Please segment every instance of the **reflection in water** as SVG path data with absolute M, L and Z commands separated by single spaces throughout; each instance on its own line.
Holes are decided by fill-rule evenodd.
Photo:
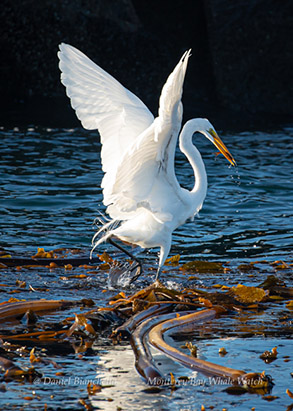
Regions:
M 134 356 L 131 349 L 128 345 L 127 347 L 116 347 L 116 349 L 105 353 L 98 365 L 97 379 L 101 381 L 102 385 L 109 385 L 109 388 L 104 388 L 98 398 L 93 398 L 93 404 L 100 407 L 105 410 L 112 410 L 118 407 L 131 410 L 154 409 L 162 409 L 166 404 L 166 400 L 170 395 L 170 388 L 158 388 L 154 390 L 161 395 L 154 398 L 152 390 L 147 387 L 135 370 L 134 365 Z M 159 364 L 159 368 L 166 375 L 171 372 L 182 375 L 186 373 L 186 369 L 176 364 L 164 356 L 158 355 L 153 356 Z M 111 401 L 106 401 L 111 397 Z M 196 376 L 196 373 L 191 374 Z

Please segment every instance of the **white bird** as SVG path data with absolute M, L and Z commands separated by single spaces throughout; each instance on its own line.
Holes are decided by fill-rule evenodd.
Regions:
M 81 52 L 72 46 L 62 43 L 58 55 L 60 61 L 61 79 L 73 107 L 84 128 L 91 130 L 95 129 L 99 131 L 102 146 L 101 153 L 102 168 L 105 173 L 101 185 L 103 189 L 103 201 L 111 220 L 100 229 L 94 238 L 101 237 L 94 243 L 94 248 L 106 240 L 119 247 L 111 238 L 115 237 L 126 242 L 145 248 L 161 247 L 156 279 L 158 278 L 170 250 L 173 231 L 189 219 L 193 219 L 202 207 L 207 191 L 207 177 L 204 164 L 199 152 L 192 142 L 194 132 L 200 132 L 213 143 L 232 165 L 236 165 L 235 160 L 219 137 L 211 123 L 206 119 L 198 118 L 187 121 L 180 133 L 183 110 L 181 99 L 184 79 L 188 61 L 192 51 L 186 51 L 166 81 L 160 96 L 158 116 L 154 117 L 142 101 Z M 174 169 L 175 151 L 179 133 L 179 148 L 190 163 L 194 173 L 195 182 L 192 191 L 180 187 Z M 139 261 L 139 269 L 141 273 L 141 265 Z

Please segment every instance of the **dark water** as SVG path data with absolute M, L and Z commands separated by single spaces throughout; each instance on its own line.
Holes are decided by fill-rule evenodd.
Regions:
M 293 183 L 292 178 L 292 143 L 293 128 L 289 128 L 274 132 L 259 132 L 221 135 L 238 162 L 238 169 L 229 168 L 225 159 L 221 155 L 216 158 L 213 153 L 217 150 L 200 135 L 194 138 L 204 157 L 208 174 L 209 188 L 207 197 L 199 218 L 178 229 L 174 236 L 172 252 L 192 257 L 213 259 L 225 261 L 232 259 L 236 262 L 252 259 L 286 259 L 290 257 L 292 248 Z M 93 221 L 98 214 L 97 210 L 103 211 L 101 191 L 99 186 L 102 176 L 99 155 L 100 146 L 96 133 L 80 130 L 56 130 L 31 128 L 26 130 L 2 130 L 0 135 L 1 141 L 1 179 L 0 186 L 1 204 L 1 245 L 18 253 L 35 251 L 37 246 L 54 247 L 90 247 L 91 238 L 94 233 Z M 193 183 L 192 172 L 184 156 L 179 153 L 176 166 L 177 177 L 183 185 L 191 187 Z
M 178 229 L 174 235 L 171 255 L 180 254 L 182 262 L 198 259 L 228 263 L 232 270 L 226 274 L 204 275 L 197 277 L 196 286 L 210 287 L 217 283 L 232 285 L 236 283 L 255 285 L 273 273 L 292 287 L 292 270 L 275 272 L 271 262 L 281 259 L 288 264 L 292 263 L 293 189 L 292 178 L 293 127 L 264 132 L 219 133 L 237 161 L 237 169 L 230 168 L 223 156 L 215 156 L 215 148 L 200 135 L 193 138 L 202 154 L 206 165 L 209 184 L 208 194 L 199 218 Z M 91 248 L 91 239 L 95 231 L 93 222 L 99 211 L 103 212 L 102 195 L 99 185 L 102 177 L 99 154 L 100 146 L 97 134 L 79 129 L 43 129 L 33 127 L 25 129 L 0 130 L 1 153 L 0 174 L 0 207 L 1 229 L 0 246 L 14 256 L 32 256 L 40 246 L 48 250 L 64 247 L 68 249 L 80 248 L 83 255 L 88 255 Z M 273 374 L 277 382 L 272 394 L 280 397 L 272 403 L 263 400 L 261 395 L 230 396 L 223 392 L 223 387 L 205 381 L 200 385 L 200 375 L 194 376 L 195 383 L 171 393 L 167 390 L 157 394 L 149 394 L 144 391 L 146 387 L 134 371 L 132 350 L 128 347 L 110 347 L 108 343 L 97 348 L 89 359 L 78 363 L 74 353 L 60 358 L 69 367 L 71 380 L 64 386 L 50 385 L 38 387 L 13 386 L 13 393 L 9 390 L 3 394 L 3 404 L 23 404 L 21 399 L 28 390 L 36 390 L 42 399 L 29 402 L 26 409 L 37 409 L 53 391 L 52 409 L 60 408 L 85 409 L 76 402 L 86 391 L 86 379 L 100 378 L 114 386 L 103 390 L 99 397 L 92 400 L 93 405 L 102 409 L 147 409 L 198 410 L 201 406 L 245 410 L 255 406 L 257 410 L 284 409 L 291 403 L 285 392 L 286 387 L 292 390 L 292 362 L 284 362 L 281 356 L 292 355 L 292 342 L 274 325 L 282 316 L 290 314 L 284 305 L 277 304 L 271 311 L 261 315 L 251 312 L 245 320 L 250 324 L 258 323 L 249 337 L 238 327 L 242 320 L 236 317 L 229 320 L 226 331 L 214 324 L 210 324 L 209 344 L 199 343 L 202 356 L 212 360 L 212 347 L 224 346 L 231 353 L 229 367 L 237 357 L 237 368 L 258 369 Z M 27 271 L 1 270 L 2 282 L 13 287 L 17 278 L 36 286 L 44 285 L 51 289 L 50 293 L 33 293 L 25 288 L 20 296 L 25 299 L 48 298 L 76 298 L 76 280 L 62 280 L 63 269 L 52 271 L 41 269 Z M 102 272 L 78 284 L 78 298 L 91 297 L 99 306 L 105 305 L 114 292 L 102 292 L 107 286 L 107 273 Z M 176 172 L 182 186 L 193 187 L 193 174 L 183 155 L 177 153 Z M 187 284 L 188 280 L 180 271 L 170 268 L 162 276 L 162 280 L 173 286 Z M 258 359 L 260 353 L 275 346 L 279 346 L 280 360 L 268 366 Z M 180 375 L 192 375 L 189 371 L 167 359 L 161 358 L 168 372 L 173 371 Z M 142 253 L 146 271 L 157 263 L 157 249 Z M 236 269 L 239 265 L 259 261 L 259 268 L 250 276 Z M 153 279 L 145 275 L 132 289 L 147 285 Z M 99 252 L 105 249 L 114 252 L 104 245 Z M 4 292 L 1 301 L 8 300 Z M 51 369 L 47 374 L 55 376 Z

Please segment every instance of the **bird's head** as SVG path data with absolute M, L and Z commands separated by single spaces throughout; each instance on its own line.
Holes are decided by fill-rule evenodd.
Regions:
M 231 154 L 228 149 L 218 135 L 213 126 L 207 119 L 196 119 L 199 120 L 199 126 L 200 130 L 199 131 L 205 135 L 218 149 L 230 163 L 234 166 L 236 166 L 236 162 L 232 155 Z

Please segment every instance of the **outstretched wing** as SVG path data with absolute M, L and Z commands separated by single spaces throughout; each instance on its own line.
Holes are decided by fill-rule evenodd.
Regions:
M 81 52 L 72 46 L 62 43 L 59 47 L 58 56 L 60 60 L 59 66 L 61 71 L 61 81 L 66 88 L 67 95 L 71 100 L 71 104 L 85 129 L 98 129 L 101 137 L 102 149 L 101 153 L 103 172 L 108 173 L 107 184 L 113 184 L 116 172 L 116 168 L 129 148 L 140 134 L 152 124 L 154 117 L 141 100 L 128 90 L 122 86 L 119 82 L 93 62 Z
M 162 89 L 161 96 L 160 95 L 159 117 L 163 118 L 166 121 L 171 121 L 172 119 L 177 113 L 174 113 L 174 108 L 177 103 L 181 102 L 183 87 L 188 61 L 188 60 L 191 55 L 191 49 L 184 53 L 180 60 L 172 72 L 169 76 L 165 84 Z
M 187 51 L 182 57 L 168 78 L 162 90 L 160 101 L 159 115 L 148 129 L 144 131 L 127 151 L 117 169 L 114 183 L 107 195 L 108 212 L 114 218 L 127 218 L 127 213 L 135 212 L 138 207 L 144 207 L 156 214 L 160 220 L 170 220 L 170 215 L 167 211 L 170 207 L 170 198 L 179 199 L 180 193 L 180 187 L 176 178 L 174 168 L 174 162 L 175 150 L 182 119 L 182 105 L 181 101 L 183 85 L 188 59 L 191 51 Z

